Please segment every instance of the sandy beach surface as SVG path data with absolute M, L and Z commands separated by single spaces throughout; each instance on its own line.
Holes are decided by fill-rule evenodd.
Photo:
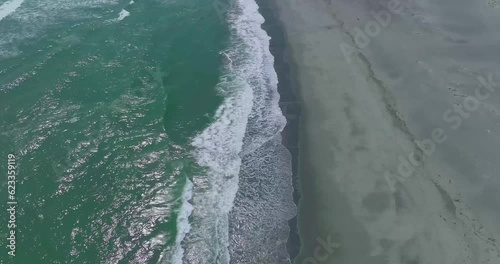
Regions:
M 389 264 L 459 264 L 500 263 L 499 237 L 500 229 L 500 64 L 500 9 L 496 1 L 442 0 L 385 1 L 281 0 L 274 2 L 286 34 L 302 106 L 300 149 L 301 198 L 298 218 L 302 251 L 294 263 Z

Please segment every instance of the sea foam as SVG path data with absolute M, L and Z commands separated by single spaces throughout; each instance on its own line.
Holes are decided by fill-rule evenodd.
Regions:
M 25 0 L 12 0 L 6 2 L 0 6 L 0 21 L 9 15 L 14 12 L 21 6 L 24 1 Z
M 178 214 L 177 221 L 177 227 L 178 227 L 176 239 L 176 244 L 171 259 L 171 263 L 176 264 L 182 264 L 182 259 L 184 251 L 181 245 L 181 243 L 186 235 L 189 231 L 191 227 L 189 223 L 188 219 L 192 212 L 193 206 L 189 202 L 192 197 L 192 193 L 193 183 L 188 179 L 186 182 L 183 192 L 182 199 L 182 204 Z
M 130 15 L 130 12 L 129 12 L 124 9 L 121 9 L 123 10 L 119 13 L 119 18 L 118 16 L 117 20 L 120 21 L 124 19 Z
M 198 164 L 206 169 L 206 174 L 194 177 L 192 227 L 185 241 L 186 249 L 185 262 L 190 263 L 229 263 L 229 223 L 228 216 L 237 193 L 242 156 L 260 147 L 282 130 L 286 122 L 278 106 L 279 96 L 277 92 L 277 76 L 273 66 L 274 59 L 269 51 L 269 36 L 261 27 L 265 19 L 259 14 L 257 5 L 254 1 L 240 0 L 234 2 L 228 16 L 231 33 L 231 46 L 224 52 L 228 57 L 229 64 L 225 66 L 225 70 L 218 85 L 219 90 L 226 98 L 216 112 L 213 122 L 204 131 L 194 138 L 192 144 L 195 148 L 194 155 Z

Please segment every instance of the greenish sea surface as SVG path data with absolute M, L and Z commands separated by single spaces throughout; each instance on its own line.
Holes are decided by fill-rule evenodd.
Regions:
M 238 189 L 242 160 L 256 153 L 271 153 L 266 163 L 279 156 L 262 148 L 280 148 L 280 155 L 287 157 L 278 144 L 285 121 L 278 107 L 277 81 L 269 48 L 269 36 L 260 28 L 263 21 L 253 0 L 216 5 L 210 0 L 156 0 L 146 1 L 88 0 L 76 1 L 54 0 L 0 0 L 0 155 L 1 159 L 0 232 L 1 240 L 0 263 L 229 263 L 232 256 L 242 255 L 230 245 L 266 247 L 264 242 L 276 244 L 262 233 L 255 233 L 251 238 L 263 238 L 246 242 L 239 233 L 253 234 L 230 223 L 229 217 Z M 16 187 L 13 200 L 8 196 L 7 165 L 9 152 L 15 155 Z M 15 228 L 7 228 L 9 201 L 15 201 Z M 259 215 L 244 215 L 231 218 L 236 221 L 258 223 Z M 283 220 L 275 239 L 286 240 L 288 228 Z M 15 230 L 15 256 L 10 255 L 8 233 Z M 239 199 L 250 204 L 261 197 L 257 191 L 255 196 Z M 238 258 L 237 263 L 257 263 L 250 259 Z M 265 171 L 266 164 L 250 172 Z M 257 186 L 239 186 L 253 191 Z M 289 166 L 287 161 L 278 164 Z M 290 218 L 291 209 L 285 214 Z

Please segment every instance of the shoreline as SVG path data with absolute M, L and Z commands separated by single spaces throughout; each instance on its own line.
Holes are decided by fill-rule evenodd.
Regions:
M 291 153 L 292 168 L 293 202 L 298 207 L 300 198 L 299 187 L 299 143 L 300 104 L 297 93 L 297 85 L 293 77 L 293 71 L 289 57 L 289 52 L 285 33 L 277 12 L 274 1 L 255 0 L 259 7 L 259 13 L 264 17 L 265 21 L 262 27 L 271 38 L 270 45 L 270 51 L 274 58 L 274 68 L 278 76 L 278 92 L 280 96 L 279 104 L 287 123 L 281 134 L 282 138 L 282 145 Z M 297 215 L 289 220 L 289 225 L 290 231 L 287 243 L 287 250 L 292 263 L 295 258 L 300 252 L 300 241 L 297 220 Z

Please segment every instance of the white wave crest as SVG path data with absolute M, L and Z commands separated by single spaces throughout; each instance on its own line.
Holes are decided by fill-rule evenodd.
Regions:
M 0 6 L 0 21 L 9 15 L 14 12 L 21 6 L 24 1 L 25 0 L 12 0 L 6 2 Z
M 196 149 L 194 155 L 199 165 L 206 167 L 206 175 L 194 177 L 192 227 L 191 231 L 186 237 L 186 250 L 185 263 L 229 263 L 228 215 L 232 207 L 237 192 L 242 155 L 256 149 L 272 138 L 284 128 L 286 121 L 278 106 L 279 96 L 277 92 L 277 76 L 273 67 L 274 59 L 269 50 L 270 38 L 261 27 L 265 20 L 258 11 L 258 5 L 253 1 L 239 0 L 233 4 L 233 10 L 229 15 L 231 34 L 231 47 L 224 52 L 232 63 L 227 68 L 218 85 L 219 90 L 224 94 L 226 98 L 215 114 L 215 121 L 194 139 L 192 144 Z
M 192 198 L 192 193 L 193 183 L 188 179 L 185 185 L 183 192 L 182 199 L 182 203 L 177 219 L 177 225 L 178 231 L 177 229 L 176 244 L 171 259 L 171 263 L 176 264 L 182 264 L 182 259 L 184 251 L 181 244 L 184 238 L 191 228 L 188 219 L 192 212 L 193 206 L 189 202 Z

